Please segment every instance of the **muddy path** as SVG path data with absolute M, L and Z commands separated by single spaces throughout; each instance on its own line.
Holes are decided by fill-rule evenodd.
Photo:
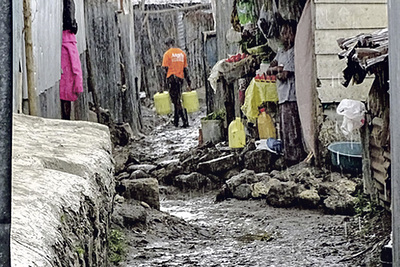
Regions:
M 372 219 L 358 216 L 329 215 L 320 210 L 275 208 L 270 206 L 263 200 L 244 200 L 230 199 L 220 202 L 215 202 L 217 191 L 184 193 L 175 188 L 160 186 L 161 211 L 147 209 L 146 224 L 137 225 L 124 230 L 128 247 L 126 259 L 118 266 L 264 266 L 380 266 L 380 250 L 390 232 L 390 217 L 384 213 Z M 204 116 L 204 110 L 190 117 L 190 127 L 186 129 L 173 127 L 167 118 L 155 118 L 152 110 L 148 110 L 148 130 L 146 137 L 132 145 L 131 149 L 141 151 L 141 161 L 157 163 L 162 161 L 175 159 L 182 153 L 198 145 L 198 130 L 200 126 L 200 117 Z
M 172 197 L 163 199 L 161 213 L 154 213 L 151 217 L 150 227 L 145 230 L 134 229 L 128 236 L 130 251 L 124 266 L 307 266 L 379 266 L 378 251 L 377 247 L 381 245 L 375 234 L 364 229 L 366 222 L 352 217 L 335 215 L 327 215 L 315 210 L 290 209 L 274 208 L 259 200 L 243 201 L 232 199 L 215 204 L 215 195 L 211 192 L 195 196 L 183 196 L 179 199 Z M 380 222 L 378 228 L 384 227 L 385 222 Z M 362 251 L 366 251 L 357 257 L 353 257 Z

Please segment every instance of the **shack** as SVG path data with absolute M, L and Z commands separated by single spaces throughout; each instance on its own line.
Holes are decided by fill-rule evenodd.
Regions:
M 334 141 L 360 140 L 360 135 L 356 133 L 352 136 L 345 136 L 337 129 L 343 120 L 336 113 L 336 107 L 343 98 L 366 101 L 375 76 L 367 76 L 362 84 L 350 83 L 346 89 L 342 84 L 342 72 L 345 67 L 346 62 L 337 60 L 337 55 L 340 51 L 336 44 L 336 40 L 344 36 L 350 36 L 362 32 L 370 32 L 387 27 L 387 9 L 386 0 L 368 0 L 364 1 L 356 0 L 345 1 L 331 0 L 285 1 L 268 0 L 264 1 L 252 1 L 256 12 L 257 19 L 260 18 L 263 5 L 271 10 L 274 15 L 278 14 L 282 17 L 298 22 L 295 45 L 296 63 L 296 84 L 297 96 L 301 95 L 298 102 L 300 117 L 308 150 L 313 153 L 317 165 L 324 164 L 330 166 L 327 146 Z M 231 16 L 237 1 L 216 2 L 216 11 L 219 15 L 216 22 L 216 32 L 218 60 L 222 60 L 239 51 L 239 43 L 232 42 L 228 37 L 232 27 Z M 219 87 L 214 94 L 213 103 L 209 105 L 211 111 L 223 107 L 225 100 L 223 90 Z M 232 98 L 235 104 L 234 116 L 240 116 L 240 110 L 238 104 L 239 77 L 231 83 L 230 90 L 236 95 Z M 266 44 L 274 51 L 277 46 L 276 42 L 277 34 L 266 36 Z M 272 20 L 267 21 L 271 24 L 276 23 Z M 229 12 L 225 11 L 230 6 Z M 219 86 L 223 86 L 221 81 Z
M 389 37 L 388 28 L 370 33 L 361 33 L 355 36 L 338 39 L 339 46 L 344 50 L 339 54 L 339 58 L 348 63 L 344 73 L 345 84 L 352 82 L 359 84 L 364 83 L 369 76 L 374 76 L 374 80 L 368 93 L 368 97 L 366 101 L 367 110 L 366 119 L 366 123 L 361 130 L 361 141 L 363 145 L 363 167 L 364 189 L 365 193 L 369 194 L 373 200 L 389 210 L 391 201 L 391 185 L 390 168 L 391 164 L 390 147 L 390 128 L 389 119 L 390 107 L 388 59 Z

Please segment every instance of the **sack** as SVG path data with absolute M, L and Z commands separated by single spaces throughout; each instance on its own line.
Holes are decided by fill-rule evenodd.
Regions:
M 353 131 L 360 128 L 364 125 L 365 122 L 364 115 L 366 111 L 365 106 L 362 102 L 356 100 L 344 99 L 340 102 L 340 103 L 337 108 L 337 113 L 344 116 L 342 125 L 340 127 L 343 133 L 346 135 L 350 134 Z

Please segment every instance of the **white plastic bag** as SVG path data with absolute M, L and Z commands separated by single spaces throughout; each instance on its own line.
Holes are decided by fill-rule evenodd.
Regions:
M 344 115 L 343 122 L 341 128 L 342 132 L 346 135 L 350 134 L 353 131 L 360 128 L 364 125 L 365 121 L 364 115 L 366 111 L 365 106 L 362 102 L 355 100 L 343 99 L 338 106 L 336 110 L 339 115 Z

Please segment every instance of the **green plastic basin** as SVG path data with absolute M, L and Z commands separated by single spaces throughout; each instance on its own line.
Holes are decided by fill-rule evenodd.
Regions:
M 334 142 L 327 147 L 330 152 L 332 165 L 335 167 L 340 168 L 341 171 L 353 173 L 362 173 L 362 147 L 360 142 Z

